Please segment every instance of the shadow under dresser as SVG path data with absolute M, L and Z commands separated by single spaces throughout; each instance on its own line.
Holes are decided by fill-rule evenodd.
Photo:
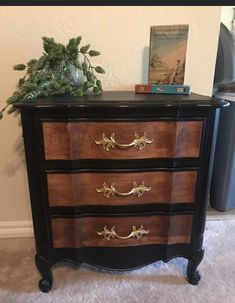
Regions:
M 100 96 L 87 96 L 82 98 L 58 97 L 39 99 L 34 102 L 19 102 L 14 106 L 21 111 L 22 122 L 36 247 L 35 263 L 43 278 L 39 282 L 39 288 L 44 292 L 50 291 L 53 283 L 51 267 L 56 263 L 65 260 L 80 264 L 84 262 L 108 269 L 124 270 L 137 268 L 159 260 L 167 261 L 175 257 L 183 257 L 188 259 L 187 278 L 190 284 L 197 284 L 201 277 L 196 269 L 203 257 L 203 236 L 207 204 L 206 197 L 208 192 L 210 153 L 213 136 L 214 117 L 219 113 L 219 107 L 228 106 L 228 102 L 194 94 L 188 96 L 135 94 L 131 92 L 105 92 Z

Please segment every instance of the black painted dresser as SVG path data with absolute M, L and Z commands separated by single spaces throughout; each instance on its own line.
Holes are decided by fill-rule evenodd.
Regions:
M 51 289 L 53 281 L 51 266 L 60 261 L 72 261 L 79 265 L 83 262 L 110 269 L 125 270 L 139 267 L 160 260 L 167 261 L 174 257 L 180 256 L 188 259 L 187 278 L 190 284 L 197 284 L 200 279 L 197 267 L 203 257 L 203 235 L 205 223 L 209 177 L 210 151 L 214 139 L 213 132 L 214 119 L 222 106 L 228 106 L 227 102 L 193 94 L 189 96 L 135 94 L 131 92 L 105 92 L 100 96 L 89 96 L 82 98 L 58 97 L 39 99 L 35 102 L 18 102 L 15 106 L 21 113 L 36 246 L 36 265 L 42 276 L 38 287 L 45 293 Z

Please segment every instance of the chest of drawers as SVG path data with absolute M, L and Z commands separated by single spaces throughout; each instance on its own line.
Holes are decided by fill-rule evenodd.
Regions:
M 201 277 L 196 269 L 203 257 L 203 237 L 209 180 L 208 176 L 211 144 L 213 139 L 213 128 L 214 118 L 220 107 L 229 103 L 194 94 L 189 96 L 157 95 L 136 95 L 131 92 L 104 92 L 102 96 L 97 97 L 91 96 L 79 99 L 63 97 L 39 99 L 34 103 L 19 102 L 15 105 L 21 112 L 34 230 L 36 245 L 36 266 L 43 276 L 38 285 L 43 292 L 47 292 L 51 289 L 53 281 L 51 268 L 56 263 L 64 260 L 74 262 L 79 265 L 83 262 L 110 269 L 123 270 L 135 268 L 160 260 L 167 261 L 172 258 L 180 256 L 188 259 L 187 278 L 191 284 L 197 284 Z

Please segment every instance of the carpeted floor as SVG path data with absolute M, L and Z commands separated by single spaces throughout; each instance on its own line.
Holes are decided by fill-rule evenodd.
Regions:
M 97 303 L 130 303 L 134 302 L 149 303 L 215 303 L 235 303 L 235 220 L 214 220 L 207 221 L 204 242 L 205 256 L 199 267 L 202 277 L 198 286 L 189 285 L 184 277 L 187 263 L 185 259 L 179 258 L 172 260 L 166 264 L 161 261 L 137 270 L 121 273 L 99 270 L 87 265 L 83 265 L 78 270 L 75 266 L 62 264 L 57 266 L 53 269 L 54 281 L 53 291 L 46 294 L 40 292 L 37 286 L 40 276 L 34 265 L 34 242 L 32 238 L 10 239 L 0 239 L 0 303 Z

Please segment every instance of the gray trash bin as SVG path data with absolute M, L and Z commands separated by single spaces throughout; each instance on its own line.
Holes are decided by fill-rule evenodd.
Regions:
M 217 139 L 214 158 L 214 163 L 212 173 L 211 185 L 210 190 L 210 205 L 211 207 L 220 211 L 227 211 L 235 207 L 235 92 L 233 97 L 225 96 L 221 94 L 218 94 L 215 96 L 229 101 L 234 100 L 233 102 L 230 102 L 230 106 L 226 108 L 222 108 L 220 112 L 220 117 L 218 123 L 218 128 Z

